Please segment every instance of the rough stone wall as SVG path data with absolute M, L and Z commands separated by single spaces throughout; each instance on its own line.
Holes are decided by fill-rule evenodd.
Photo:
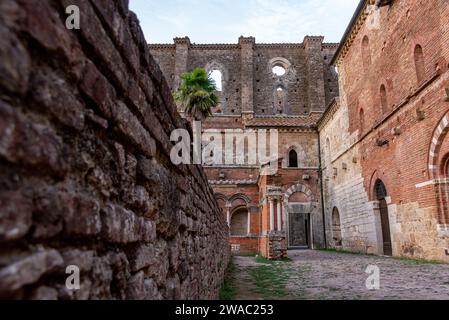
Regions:
M 343 148 L 343 153 L 357 152 L 366 196 L 372 201 L 378 241 L 382 241 L 374 185 L 379 178 L 386 185 L 390 229 L 394 255 L 444 260 L 448 260 L 448 220 L 443 211 L 447 206 L 447 171 L 443 170 L 445 157 L 448 153 L 445 121 L 449 108 L 446 90 L 449 86 L 448 62 L 449 58 L 449 28 L 447 22 L 449 3 L 441 0 L 427 1 L 413 1 L 397 0 L 376 10 L 368 6 L 365 22 L 357 24 L 348 46 L 337 61 L 339 69 L 341 103 L 348 113 L 347 135 L 355 137 L 351 148 Z M 415 51 L 418 44 L 422 49 L 422 75 L 418 75 Z M 366 197 L 354 200 L 361 205 L 366 202 Z M 382 99 L 381 88 L 383 84 L 386 90 L 385 99 Z M 342 178 L 343 183 L 348 183 L 354 177 Z M 363 45 L 365 37 L 369 39 L 369 46 Z M 363 228 L 362 221 L 355 223 Z M 332 212 L 327 212 L 328 220 Z M 342 197 L 337 202 L 344 202 Z M 367 48 L 364 55 L 363 47 Z
M 229 258 L 228 227 L 200 166 L 173 166 L 168 155 L 172 145 L 168 138 L 173 128 L 187 128 L 186 122 L 178 115 L 165 79 L 149 52 L 136 16 L 128 10 L 127 1 L 1 0 L 0 5 L 0 297 L 45 299 L 216 299 Z M 65 28 L 65 7 L 73 4 L 79 6 L 81 15 L 81 29 L 72 31 Z M 73 291 L 66 289 L 67 265 L 79 266 L 81 289 Z
M 241 37 L 238 44 L 191 44 L 189 38 L 175 38 L 175 44 L 150 44 L 150 50 L 169 81 L 170 88 L 176 89 L 178 83 L 176 80 L 182 72 L 192 70 L 197 67 L 205 68 L 209 71 L 218 70 L 222 72 L 223 78 L 222 102 L 221 109 L 222 113 L 228 115 L 253 114 L 263 116 L 278 114 L 281 109 L 283 114 L 298 115 L 307 115 L 312 110 L 323 111 L 325 107 L 338 93 L 337 73 L 329 64 L 337 45 L 323 43 L 323 37 L 305 37 L 304 42 L 295 44 L 257 44 L 253 37 Z M 280 109 L 276 95 L 278 86 L 283 88 L 286 95 L 285 103 Z M 286 74 L 279 78 L 273 74 L 272 69 L 275 65 L 283 65 L 287 70 Z M 183 68 L 175 68 L 182 61 Z

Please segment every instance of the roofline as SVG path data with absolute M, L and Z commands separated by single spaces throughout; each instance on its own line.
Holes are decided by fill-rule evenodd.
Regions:
M 337 59 L 339 58 L 340 54 L 348 39 L 353 30 L 353 28 L 356 23 L 359 19 L 363 12 L 368 2 L 368 0 L 360 0 L 360 1 L 352 18 L 348 26 L 347 27 L 338 47 L 330 63 L 332 65 L 334 65 Z

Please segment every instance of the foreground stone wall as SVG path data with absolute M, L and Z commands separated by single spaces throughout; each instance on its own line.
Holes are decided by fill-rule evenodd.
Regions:
M 196 166 L 174 166 L 170 161 L 170 132 L 176 128 L 188 128 L 177 113 L 166 81 L 150 54 L 136 16 L 127 9 L 127 1 L 3 0 L 0 4 L 0 297 L 33 299 L 216 299 L 229 257 L 228 228 L 201 168 Z M 80 30 L 67 30 L 65 8 L 73 4 L 80 8 L 81 19 Z M 80 290 L 70 291 L 66 286 L 66 267 L 76 265 L 80 271 Z

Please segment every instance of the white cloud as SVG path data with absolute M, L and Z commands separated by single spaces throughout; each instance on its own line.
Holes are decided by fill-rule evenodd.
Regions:
M 343 31 L 339 32 L 341 36 L 355 8 L 357 0 L 317 0 L 296 1 L 280 0 L 276 1 L 270 0 L 252 0 L 250 7 L 254 10 L 250 10 L 244 20 L 237 24 L 227 26 L 226 30 L 230 32 L 255 36 L 258 42 L 300 42 L 305 35 L 323 35 L 335 38 L 335 34 L 329 35 L 329 33 L 334 33 L 332 23 L 336 24 L 336 28 Z
M 302 42 L 304 35 L 323 35 L 329 43 L 339 41 L 356 7 L 359 0 L 191 0 L 187 1 L 179 0 L 131 0 L 130 4 L 138 15 L 145 33 L 151 42 L 171 42 L 174 36 L 189 36 L 192 41 L 200 43 L 211 43 L 230 42 L 235 43 L 240 35 L 249 36 L 255 36 L 258 43 L 289 42 Z

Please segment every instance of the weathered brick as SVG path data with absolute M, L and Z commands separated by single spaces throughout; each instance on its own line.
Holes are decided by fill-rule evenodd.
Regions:
M 27 233 L 31 226 L 32 222 L 32 202 L 30 198 L 25 195 L 20 191 L 9 191 L 0 193 L 0 241 L 20 239 L 22 237 Z
M 108 205 L 106 208 L 102 209 L 103 235 L 107 241 L 114 243 L 129 243 L 141 241 L 144 242 L 150 242 L 154 240 L 156 236 L 156 232 L 154 223 L 141 217 L 136 216 L 133 212 L 118 206 L 112 205 Z
M 45 274 L 54 270 L 63 264 L 63 260 L 60 254 L 55 250 L 45 250 L 34 253 L 11 264 L 1 269 L 0 270 L 0 294 L 4 294 L 10 292 L 20 289 L 22 286 L 32 284 L 40 279 Z
M 63 175 L 66 170 L 66 164 L 63 158 L 64 148 L 61 140 L 50 127 L 38 123 L 34 123 L 27 119 L 16 110 L 0 100 L 0 155 L 9 161 L 38 167 L 40 166 L 49 169 L 58 175 Z

